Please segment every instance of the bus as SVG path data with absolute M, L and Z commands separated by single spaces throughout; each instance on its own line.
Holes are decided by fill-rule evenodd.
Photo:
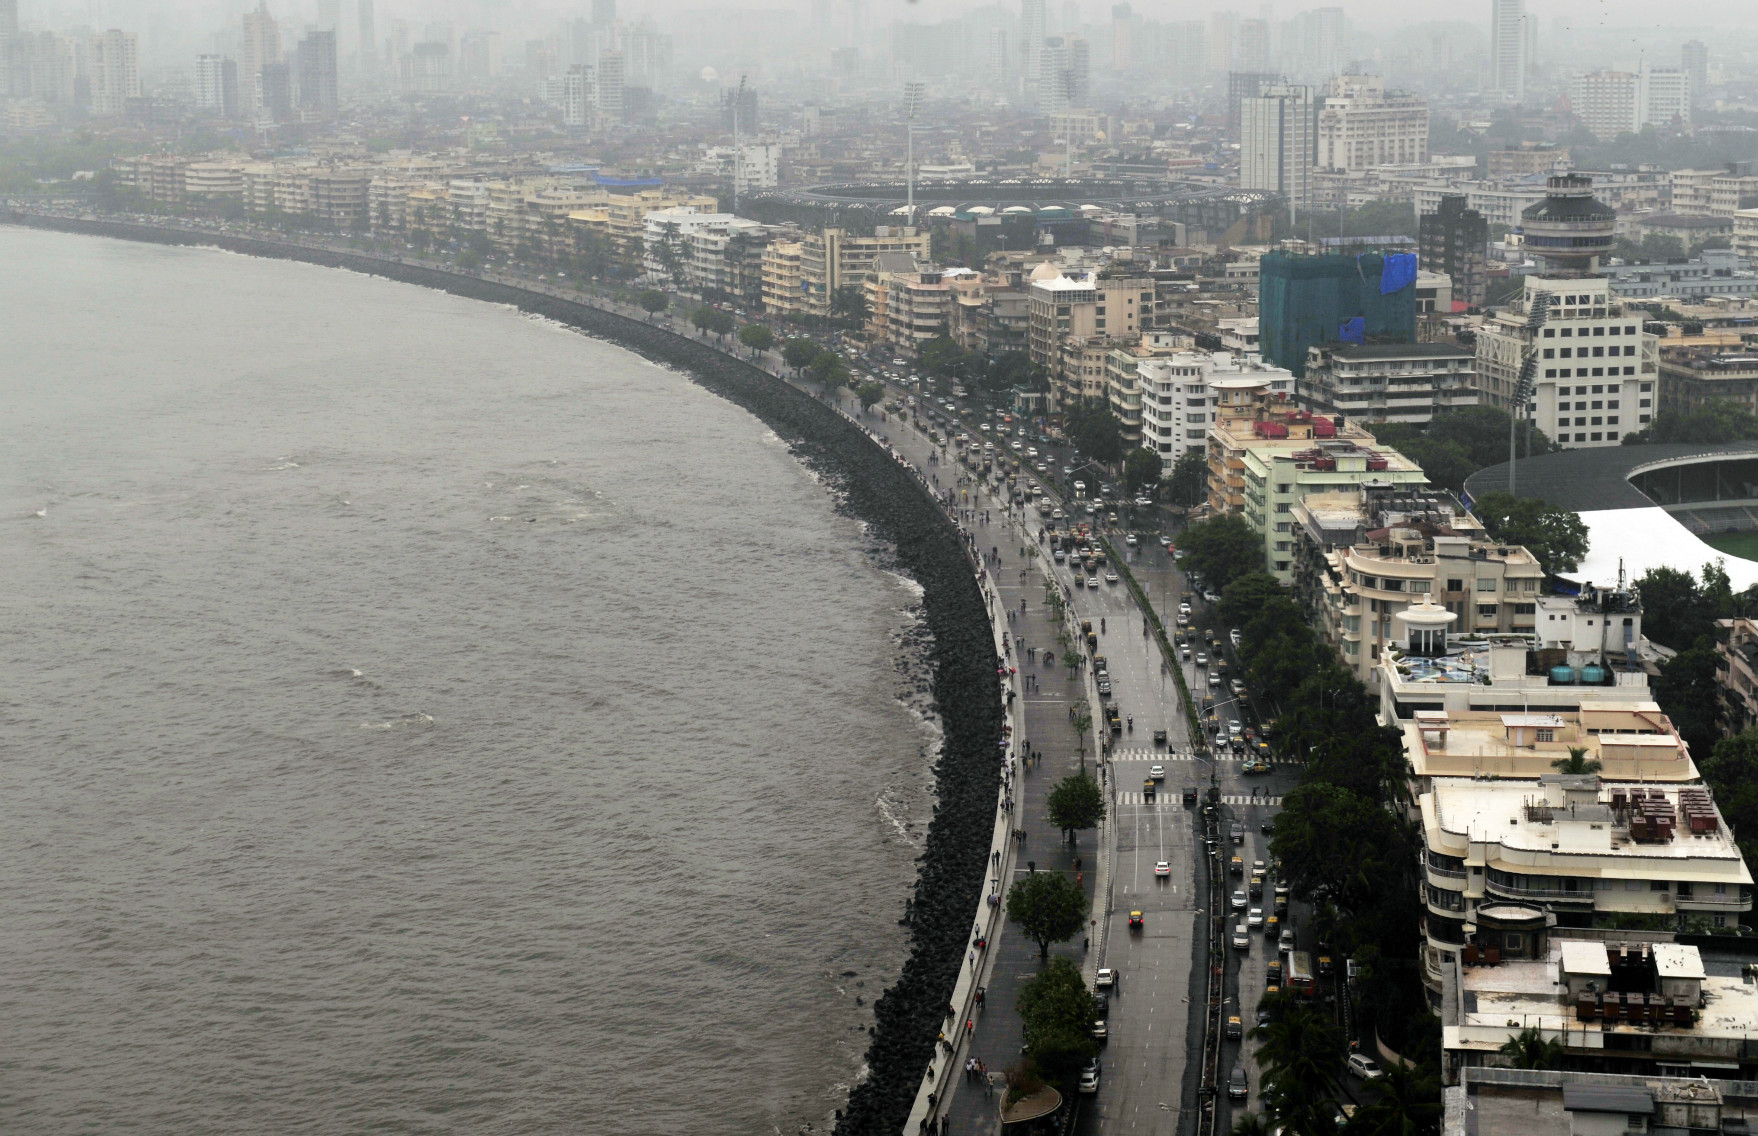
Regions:
M 1311 959 L 1308 952 L 1294 951 L 1288 953 L 1288 964 L 1286 970 L 1286 986 L 1308 996 L 1314 993 L 1314 982 Z

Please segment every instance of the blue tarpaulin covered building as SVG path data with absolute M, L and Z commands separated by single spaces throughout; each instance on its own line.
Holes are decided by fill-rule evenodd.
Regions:
M 1309 347 L 1346 339 L 1355 342 L 1413 342 L 1415 338 L 1415 298 L 1416 256 L 1409 253 L 1336 253 L 1314 256 L 1272 251 L 1260 261 L 1260 349 L 1264 359 L 1303 377 Z

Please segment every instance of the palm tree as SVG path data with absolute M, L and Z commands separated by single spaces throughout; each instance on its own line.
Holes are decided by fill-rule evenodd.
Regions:
M 1351 1130 L 1359 1129 L 1369 1136 L 1428 1136 L 1439 1131 L 1442 1108 L 1438 1080 L 1429 1069 L 1395 1063 L 1385 1068 L 1383 1076 L 1373 1083 L 1378 1097 L 1352 1118 Z
M 1551 762 L 1553 767 L 1565 775 L 1581 775 L 1597 773 L 1602 769 L 1602 762 L 1596 759 L 1592 760 L 1587 759 L 1588 747 L 1578 746 L 1569 746 L 1568 751 L 1569 757 Z
M 1564 1046 L 1559 1040 L 1546 1040 L 1538 1029 L 1529 1027 L 1512 1037 L 1500 1047 L 1500 1053 L 1510 1058 L 1511 1067 L 1522 1069 L 1553 1069 L 1559 1066 L 1564 1053 Z
M 1261 1113 L 1247 1113 L 1240 1117 L 1232 1127 L 1231 1136 L 1271 1136 L 1273 1129 Z
M 1345 1066 L 1344 1046 L 1335 1026 L 1302 1001 L 1285 1001 L 1274 1020 L 1251 1031 L 1250 1036 L 1261 1043 L 1257 1056 L 1263 1070 L 1264 1098 L 1271 1101 L 1272 1115 L 1286 1127 L 1301 1133 L 1323 1133 L 1331 1131 Z

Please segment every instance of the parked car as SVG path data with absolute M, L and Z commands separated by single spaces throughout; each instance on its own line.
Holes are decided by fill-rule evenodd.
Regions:
M 1094 986 L 1098 990 L 1109 990 L 1115 987 L 1117 972 L 1111 968 L 1101 968 L 1096 972 Z
M 1384 1075 L 1383 1069 L 1373 1060 L 1364 1054 L 1358 1053 L 1351 1053 L 1347 1060 L 1347 1067 L 1352 1074 L 1364 1080 L 1371 1080 L 1379 1078 Z
M 1079 1093 L 1089 1095 L 1098 1092 L 1100 1073 L 1096 1059 L 1081 1070 L 1078 1088 Z
M 1246 1100 L 1249 1092 L 1247 1075 L 1243 1065 L 1236 1065 L 1229 1076 L 1228 1085 L 1228 1095 L 1230 1099 L 1238 1101 Z

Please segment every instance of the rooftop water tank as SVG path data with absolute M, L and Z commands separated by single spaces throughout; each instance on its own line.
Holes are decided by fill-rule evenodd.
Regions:
M 1581 682 L 1590 685 L 1604 684 L 1608 672 L 1602 667 L 1596 664 L 1589 664 L 1581 668 L 1580 674 Z
M 1573 667 L 1566 665 L 1559 665 L 1551 668 L 1549 672 L 1550 681 L 1552 685 L 1564 685 L 1573 684 L 1576 680 L 1576 672 Z

